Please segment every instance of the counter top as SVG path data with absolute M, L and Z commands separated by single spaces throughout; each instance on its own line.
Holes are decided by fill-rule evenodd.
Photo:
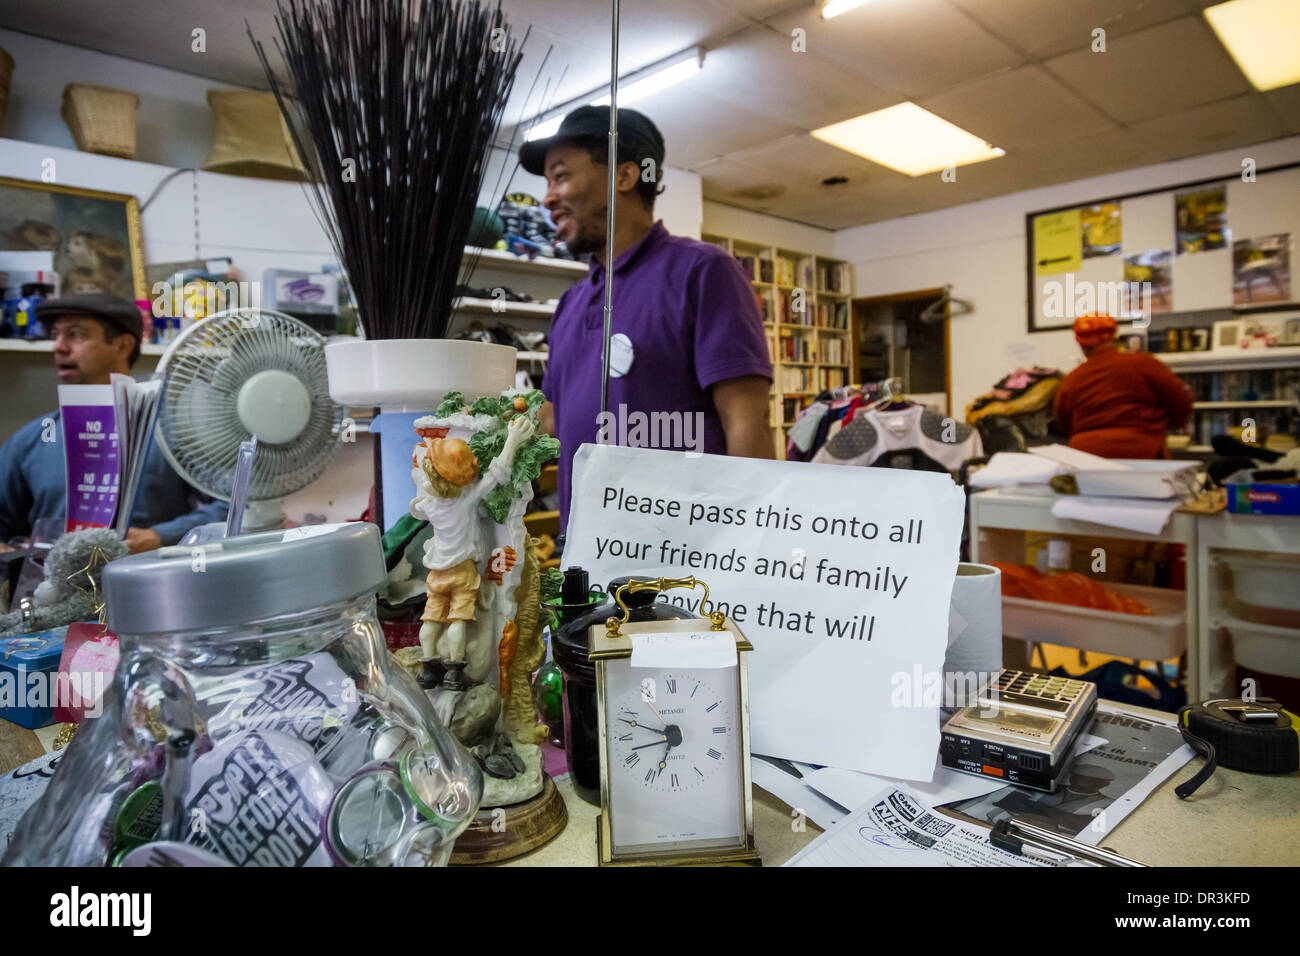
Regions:
M 1180 800 L 1173 792 L 1176 786 L 1194 775 L 1204 762 L 1197 756 L 1161 785 L 1103 841 L 1106 846 L 1127 857 L 1154 866 L 1300 866 L 1300 774 L 1258 775 L 1221 768 L 1189 800 Z M 554 841 L 502 866 L 596 866 L 595 823 L 599 809 L 578 797 L 567 773 L 555 778 L 569 814 L 568 826 Z M 796 830 L 791 806 L 756 786 L 753 792 L 755 839 L 765 866 L 779 866 L 823 832 L 809 820 L 802 831 Z M 46 752 L 46 741 L 32 732 L 0 719 L 0 773 Z M 1159 712 L 1126 706 L 1127 711 L 1167 717 Z

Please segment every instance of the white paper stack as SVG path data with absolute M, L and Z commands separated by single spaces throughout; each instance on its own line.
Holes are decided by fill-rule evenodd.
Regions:
M 114 374 L 111 378 L 116 426 L 119 442 L 120 484 L 117 511 L 114 522 L 115 528 L 124 538 L 128 532 L 132 507 L 139 484 L 156 420 L 162 392 L 163 379 L 159 378 L 140 383 L 128 375 Z

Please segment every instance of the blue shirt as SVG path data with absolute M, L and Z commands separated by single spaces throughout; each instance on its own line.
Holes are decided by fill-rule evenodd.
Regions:
M 616 259 L 612 334 L 623 334 L 631 343 L 630 365 L 625 347 L 611 363 L 608 406 L 613 421 L 600 422 L 603 326 L 605 285 L 603 267 L 592 258 L 588 277 L 563 293 L 552 323 L 543 391 L 554 406 L 556 436 L 562 445 L 557 469 L 561 527 L 566 527 L 571 495 L 572 459 L 580 444 L 596 442 L 603 429 L 605 443 L 688 450 L 725 455 L 727 438 L 708 389 L 721 381 L 752 375 L 773 378 L 764 328 L 751 283 L 731 255 L 711 244 L 670 234 L 658 221 L 647 235 Z M 626 365 L 626 373 L 616 377 L 617 366 Z
M 30 533 L 34 520 L 41 518 L 60 517 L 66 515 L 66 471 L 60 412 L 56 411 L 23 425 L 0 449 L 0 541 Z M 224 521 L 228 508 L 226 503 L 202 496 L 182 479 L 171 467 L 155 441 L 151 441 L 131 515 L 130 527 L 151 529 L 158 533 L 162 546 L 174 545 L 192 528 L 205 523 Z M 53 420 L 53 441 L 41 441 L 46 419 Z

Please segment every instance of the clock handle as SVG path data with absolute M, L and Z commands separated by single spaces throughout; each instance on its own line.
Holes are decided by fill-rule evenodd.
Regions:
M 700 606 L 708 603 L 709 591 L 707 583 L 692 577 L 671 579 L 662 577 L 651 580 L 640 580 L 634 579 L 619 587 L 614 594 L 615 601 L 622 610 L 622 617 L 610 616 L 606 622 L 608 637 L 618 637 L 621 625 L 630 619 L 630 610 L 622 597 L 627 594 L 650 590 L 660 593 L 669 589 L 680 587 L 691 588 L 702 587 L 704 592 Z M 711 624 L 710 630 L 717 631 L 724 630 L 725 616 L 721 611 L 713 611 L 709 616 Z

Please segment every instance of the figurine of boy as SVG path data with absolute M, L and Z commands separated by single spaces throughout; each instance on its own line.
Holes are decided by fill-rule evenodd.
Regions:
M 533 437 L 536 429 L 527 415 L 519 415 L 509 422 L 503 448 L 479 479 L 479 464 L 469 444 L 461 438 L 427 437 L 416 448 L 413 475 L 417 493 L 410 506 L 412 516 L 429 521 L 433 534 L 425 546 L 424 564 L 429 570 L 426 580 L 427 597 L 419 637 L 426 664 L 421 683 L 430 683 L 436 671 L 431 665 L 436 659 L 445 670 L 441 686 L 454 690 L 464 690 L 462 671 L 466 663 L 467 626 L 474 621 L 484 561 L 479 532 L 478 504 L 493 488 L 511 483 L 513 462 L 518 449 Z

